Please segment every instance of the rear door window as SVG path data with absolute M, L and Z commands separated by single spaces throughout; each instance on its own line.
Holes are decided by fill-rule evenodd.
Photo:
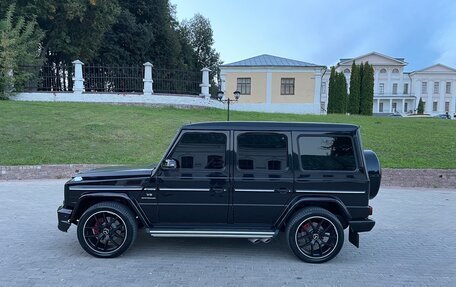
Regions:
M 298 139 L 298 144 L 300 164 L 302 170 L 323 170 L 346 171 L 352 171 L 356 169 L 356 160 L 352 141 L 351 137 L 343 136 L 300 136 Z

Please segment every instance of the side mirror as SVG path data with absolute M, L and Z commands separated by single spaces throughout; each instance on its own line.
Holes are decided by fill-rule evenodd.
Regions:
M 166 159 L 162 164 L 162 168 L 165 169 L 176 169 L 177 167 L 177 165 L 176 160 L 172 159 Z

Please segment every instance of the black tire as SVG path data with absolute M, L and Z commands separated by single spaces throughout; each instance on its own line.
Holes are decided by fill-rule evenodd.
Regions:
M 310 207 L 298 211 L 291 219 L 287 225 L 286 234 L 289 246 L 293 253 L 300 259 L 309 263 L 322 263 L 330 260 L 336 256 L 342 248 L 344 241 L 344 234 L 343 227 L 338 218 L 332 213 L 325 209 L 317 207 Z
M 138 228 L 136 219 L 131 210 L 126 206 L 117 202 L 101 202 L 92 206 L 85 211 L 79 220 L 77 231 L 78 240 L 83 249 L 90 254 L 96 257 L 109 258 L 117 257 L 123 253 L 132 245 L 136 238 Z

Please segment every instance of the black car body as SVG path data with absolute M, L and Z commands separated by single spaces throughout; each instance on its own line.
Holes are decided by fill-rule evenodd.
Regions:
M 344 124 L 253 122 L 215 122 L 183 125 L 159 165 L 142 168 L 108 168 L 79 173 L 64 185 L 64 204 L 58 208 L 58 228 L 66 232 L 72 223 L 78 225 L 78 238 L 83 248 L 91 254 L 100 257 L 114 257 L 124 252 L 134 240 L 138 228 L 143 228 L 151 235 L 157 237 L 224 237 L 247 238 L 254 242 L 268 242 L 281 231 L 286 232 L 290 248 L 303 261 L 319 263 L 329 260 L 339 252 L 343 242 L 343 229 L 349 228 L 349 241 L 359 247 L 358 233 L 370 231 L 376 223 L 368 217 L 373 213 L 368 200 L 375 197 L 380 187 L 381 173 L 380 164 L 374 152 L 363 150 L 358 126 Z

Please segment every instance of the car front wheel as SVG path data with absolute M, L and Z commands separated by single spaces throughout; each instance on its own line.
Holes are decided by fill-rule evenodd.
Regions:
M 287 226 L 287 240 L 291 249 L 296 256 L 302 260 L 311 263 L 322 263 L 330 260 L 338 254 L 342 247 L 344 240 L 344 234 L 342 225 L 337 217 L 326 209 L 315 207 L 303 209 L 294 215 Z
M 78 223 L 77 233 L 79 242 L 83 249 L 93 256 L 98 257 L 110 258 L 119 256 L 129 248 L 135 240 L 137 232 L 137 225 L 135 217 L 129 208 L 122 204 L 117 202 L 102 202 L 94 205 L 87 209 L 81 217 Z

